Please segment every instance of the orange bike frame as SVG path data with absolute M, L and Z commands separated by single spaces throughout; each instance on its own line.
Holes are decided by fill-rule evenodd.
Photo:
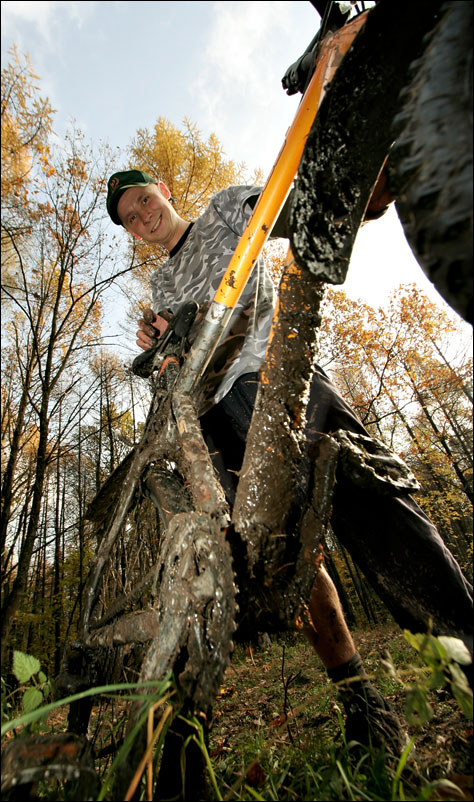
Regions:
M 269 177 L 230 262 L 201 327 L 198 335 L 189 353 L 178 381 L 180 391 L 191 391 L 203 374 L 220 339 L 288 195 L 302 156 L 307 137 L 326 90 L 344 56 L 367 17 L 367 11 L 352 20 L 339 30 L 323 39 L 319 48 L 315 70 Z

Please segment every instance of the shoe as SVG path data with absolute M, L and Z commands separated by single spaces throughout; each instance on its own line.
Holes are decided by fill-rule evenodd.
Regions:
M 388 754 L 397 759 L 400 757 L 407 744 L 407 735 L 402 726 L 399 719 L 386 700 L 366 679 L 365 681 L 356 683 L 357 687 L 345 689 L 340 694 L 346 716 L 345 727 L 345 738 L 347 744 L 354 741 L 365 746 L 377 751 L 384 749 Z

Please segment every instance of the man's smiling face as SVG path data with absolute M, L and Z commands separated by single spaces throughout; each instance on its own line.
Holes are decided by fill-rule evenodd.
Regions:
M 180 219 L 169 202 L 170 192 L 162 181 L 158 185 L 151 183 L 145 186 L 133 186 L 125 190 L 119 199 L 117 206 L 117 211 L 122 223 L 127 230 L 149 242 L 159 244 L 170 251 L 179 239 L 181 232 L 179 225 Z

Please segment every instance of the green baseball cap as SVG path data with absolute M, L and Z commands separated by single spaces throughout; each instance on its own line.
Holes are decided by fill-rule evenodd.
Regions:
M 115 173 L 108 179 L 107 209 L 108 213 L 112 220 L 116 225 L 123 225 L 117 213 L 117 205 L 121 195 L 126 189 L 135 186 L 145 186 L 151 183 L 157 184 L 159 182 L 143 171 L 137 170 L 130 170 Z

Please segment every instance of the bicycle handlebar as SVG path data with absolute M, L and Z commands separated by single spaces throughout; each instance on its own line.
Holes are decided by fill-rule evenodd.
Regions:
M 299 93 L 304 94 L 314 71 L 316 66 L 316 53 L 320 40 L 329 32 L 333 32 L 339 29 L 348 21 L 349 11 L 343 13 L 336 3 L 325 0 L 311 0 L 311 3 L 321 17 L 320 27 L 303 54 L 288 68 L 281 80 L 282 86 L 289 96 Z

